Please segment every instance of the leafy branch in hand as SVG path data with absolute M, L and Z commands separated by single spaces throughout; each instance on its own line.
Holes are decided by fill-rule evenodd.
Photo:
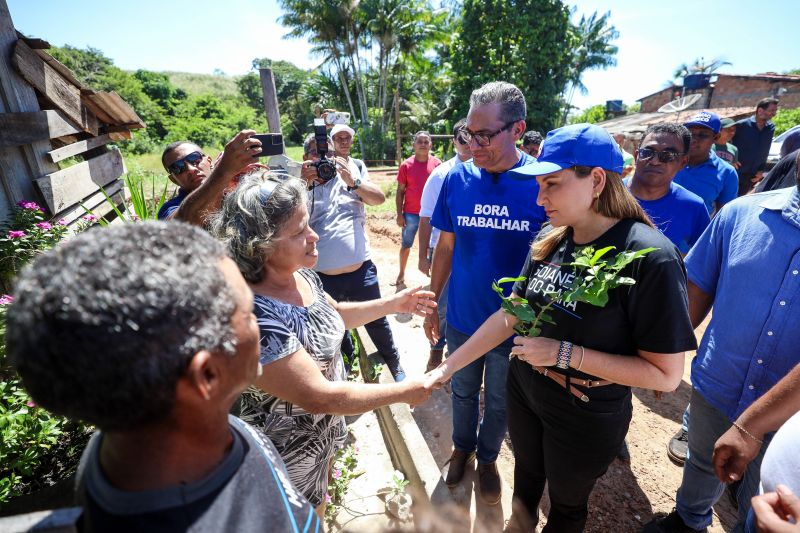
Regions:
M 565 265 L 573 267 L 574 277 L 569 287 L 561 291 L 547 291 L 543 294 L 548 301 L 544 304 L 535 303 L 538 311 L 531 306 L 527 299 L 520 297 L 505 296 L 501 285 L 527 280 L 523 277 L 506 277 L 496 281 L 492 285 L 493 290 L 500 296 L 502 309 L 507 313 L 517 318 L 518 322 L 513 329 L 520 335 L 532 337 L 540 336 L 543 323 L 556 325 L 550 311 L 555 303 L 583 302 L 603 308 L 608 302 L 608 291 L 623 285 L 633 285 L 637 282 L 631 277 L 619 275 L 623 269 L 636 260 L 640 259 L 657 248 L 646 248 L 641 250 L 620 252 L 611 261 L 602 258 L 615 247 L 611 246 L 596 250 L 590 246 L 578 249 L 573 255 L 574 261 Z

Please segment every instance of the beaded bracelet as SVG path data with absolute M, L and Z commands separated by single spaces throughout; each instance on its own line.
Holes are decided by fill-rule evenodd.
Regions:
M 732 425 L 747 436 L 758 443 L 758 444 L 763 445 L 763 440 L 759 439 L 752 434 L 748 431 L 742 426 L 736 422 L 734 421 Z
M 561 341 L 559 347 L 557 354 L 556 363 L 556 367 L 563 369 L 568 369 L 570 365 L 571 358 L 573 349 L 573 343 L 566 341 Z

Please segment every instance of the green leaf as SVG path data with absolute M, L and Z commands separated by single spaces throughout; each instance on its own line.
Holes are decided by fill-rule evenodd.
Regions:
M 609 246 L 598 250 L 595 252 L 590 260 L 590 265 L 595 265 L 599 259 L 611 250 L 616 248 L 613 246 Z

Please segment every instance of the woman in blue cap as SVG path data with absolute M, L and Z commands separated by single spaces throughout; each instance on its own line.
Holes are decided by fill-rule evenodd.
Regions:
M 666 391 L 674 390 L 682 379 L 685 351 L 697 348 L 688 313 L 686 273 L 678 250 L 656 229 L 620 179 L 624 159 L 612 137 L 600 127 L 580 123 L 549 132 L 537 162 L 519 169 L 517 173 L 534 176 L 540 187 L 536 202 L 544 208 L 552 225 L 539 233 L 512 293 L 528 300 L 534 309 L 551 301 L 552 294 L 568 289 L 574 277 L 573 254 L 584 246 L 616 248 L 607 257 L 626 251 L 657 248 L 620 272 L 634 279 L 636 284 L 610 290 L 604 307 L 555 299 L 551 315 L 555 323 L 544 323 L 539 337 L 515 337 L 507 384 L 508 425 L 515 455 L 514 504 L 510 530 L 533 531 L 538 521 L 538 506 L 547 481 L 551 506 L 544 532 L 582 532 L 588 515 L 588 498 L 597 479 L 603 475 L 619 450 L 629 427 L 632 410 L 630 386 Z M 499 309 L 465 344 L 429 375 L 428 386 L 445 382 L 455 372 L 515 333 L 516 318 Z

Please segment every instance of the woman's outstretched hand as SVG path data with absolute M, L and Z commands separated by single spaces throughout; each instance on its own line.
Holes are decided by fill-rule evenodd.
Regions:
M 404 313 L 415 314 L 419 316 L 424 317 L 434 312 L 438 304 L 435 299 L 435 295 L 432 291 L 422 290 L 422 286 L 409 288 L 399 292 L 393 297 L 394 309 L 395 313 Z

